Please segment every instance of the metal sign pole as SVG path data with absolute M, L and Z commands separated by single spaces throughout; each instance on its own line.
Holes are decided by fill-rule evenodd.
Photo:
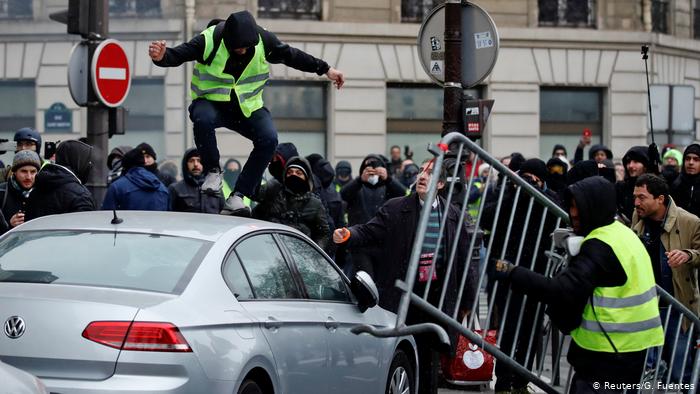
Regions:
M 461 80 L 462 55 L 461 50 L 461 20 L 462 6 L 460 0 L 447 0 L 445 4 L 445 31 L 444 35 L 445 47 L 445 66 L 444 101 L 443 124 L 442 137 L 451 132 L 460 132 L 462 127 L 461 110 L 462 87 Z
M 86 185 L 92 193 L 97 206 L 100 207 L 106 193 L 107 166 L 106 161 L 108 147 L 109 109 L 98 100 L 91 83 L 88 82 L 89 96 L 87 123 L 87 142 L 93 147 L 92 168 Z M 108 34 L 109 9 L 107 0 L 96 0 L 91 4 L 89 17 L 90 35 L 88 44 L 89 50 L 88 64 L 92 63 L 93 55 L 100 42 L 106 38 Z

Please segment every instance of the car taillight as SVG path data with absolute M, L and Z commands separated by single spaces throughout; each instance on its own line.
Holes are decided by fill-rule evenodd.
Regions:
M 119 321 L 103 322 L 91 322 L 83 331 L 82 336 L 87 339 L 113 348 L 125 350 L 140 351 L 183 352 L 192 352 L 191 348 L 176 326 L 170 323 L 156 322 L 127 322 Z

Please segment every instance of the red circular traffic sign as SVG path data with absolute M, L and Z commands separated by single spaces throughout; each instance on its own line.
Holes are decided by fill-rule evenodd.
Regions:
M 103 104 L 109 107 L 117 107 L 121 105 L 127 96 L 130 88 L 131 76 L 131 72 L 128 59 L 124 50 L 120 43 L 116 40 L 112 39 L 107 39 L 99 44 L 93 55 L 91 65 L 91 81 L 96 95 Z

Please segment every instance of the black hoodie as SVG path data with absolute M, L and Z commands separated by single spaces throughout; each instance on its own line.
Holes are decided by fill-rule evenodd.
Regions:
M 200 187 L 204 177 L 195 178 L 188 170 L 187 163 L 191 157 L 200 156 L 196 148 L 190 148 L 185 153 L 182 159 L 181 165 L 181 169 L 183 176 L 183 180 L 172 184 L 168 187 L 170 198 L 170 209 L 173 211 L 207 213 L 218 214 L 223 209 L 224 203 L 223 195 L 219 194 L 202 193 Z
M 676 179 L 671 186 L 671 195 L 676 205 L 697 216 L 700 216 L 700 174 L 691 175 L 686 172 L 684 164 L 682 165 L 680 174 Z M 690 144 L 685 150 L 683 154 L 684 161 L 687 154 L 692 153 L 700 156 L 700 144 Z
M 306 174 L 306 191 L 299 193 L 292 192 L 287 186 L 273 179 L 261 186 L 255 196 L 258 203 L 251 213 L 254 218 L 287 225 L 297 229 L 309 237 L 323 249 L 328 250 L 331 246 L 331 232 L 326 217 L 326 213 L 321 202 L 312 192 L 313 184 L 311 168 L 307 160 L 302 157 L 295 156 L 289 159 L 285 167 L 284 174 L 291 165 L 301 167 Z
M 92 194 L 83 184 L 88 178 L 92 165 L 92 147 L 77 140 L 69 140 L 61 143 L 57 148 L 55 164 L 47 164 L 37 173 L 34 189 L 30 195 L 25 220 L 29 220 L 46 215 L 95 210 L 95 204 Z
M 348 225 L 364 224 L 374 217 L 380 207 L 389 199 L 406 195 L 406 188 L 393 178 L 387 169 L 387 180 L 380 179 L 375 185 L 361 181 L 361 175 L 368 164 L 373 162 L 378 166 L 386 168 L 386 162 L 380 155 L 370 154 L 365 157 L 360 167 L 360 176 L 347 183 L 341 190 L 341 197 L 347 203 Z
M 282 42 L 272 33 L 257 25 L 255 19 L 246 11 L 230 14 L 226 22 L 222 44 L 229 50 L 230 55 L 224 68 L 224 72 L 238 79 L 254 55 L 254 46 L 261 36 L 265 50 L 265 59 L 270 63 L 277 64 L 281 63 L 300 71 L 322 75 L 328 72 L 330 66 L 324 61 Z M 205 40 L 204 35 L 199 34 L 187 42 L 172 48 L 167 48 L 162 61 L 153 61 L 157 66 L 166 67 L 176 67 L 185 62 L 192 61 L 204 63 Z M 241 117 L 240 107 L 230 103 L 238 103 L 238 98 L 232 96 L 232 101 L 221 103 L 220 108 L 224 108 L 234 111 L 235 115 Z M 231 50 L 248 46 L 249 50 L 243 55 L 237 55 Z M 235 37 L 236 33 L 241 34 L 239 39 Z M 233 96 L 236 91 L 232 91 Z
M 646 172 L 649 172 L 649 165 L 648 146 L 634 146 L 628 150 L 626 154 L 623 157 L 622 162 L 625 169 L 625 180 L 616 183 L 616 194 L 618 214 L 622 214 L 627 220 L 625 221 L 631 221 L 634 208 L 634 202 L 633 193 L 637 177 L 631 177 L 627 169 L 627 164 L 632 160 L 643 163 L 646 169 Z
M 596 287 L 614 287 L 623 285 L 627 279 L 623 268 L 610 246 L 597 239 L 590 239 L 583 243 L 579 254 L 571 259 L 567 267 L 553 278 L 547 278 L 522 267 L 515 267 L 509 276 L 514 291 L 527 294 L 538 301 L 548 304 L 547 313 L 558 328 L 566 334 L 580 325 L 584 307 Z M 610 353 L 589 351 L 578 346 L 575 342 L 571 341 L 567 359 L 578 374 L 589 381 L 639 383 L 647 350 L 628 353 Z M 609 196 L 614 192 L 614 185 L 600 176 L 594 176 L 582 180 L 568 187 L 566 194 L 569 205 L 572 199 L 576 201 L 580 223 L 577 235 L 585 236 L 596 228 L 610 224 L 615 220 L 616 205 Z

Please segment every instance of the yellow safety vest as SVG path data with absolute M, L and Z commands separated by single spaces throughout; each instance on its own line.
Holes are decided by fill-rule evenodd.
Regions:
M 231 94 L 233 89 L 244 117 L 249 117 L 255 111 L 263 107 L 263 100 L 262 95 L 263 89 L 269 78 L 269 66 L 265 58 L 265 51 L 263 39 L 259 35 L 259 41 L 254 48 L 255 54 L 237 80 L 230 74 L 224 73 L 224 68 L 229 57 L 229 53 L 223 41 L 220 45 L 210 65 L 197 62 L 194 67 L 191 85 L 191 99 L 204 98 L 211 101 L 226 102 L 231 101 Z M 205 37 L 205 50 L 202 59 L 207 59 L 214 47 L 214 25 L 200 33 Z
M 650 259 L 642 243 L 632 230 L 615 220 L 612 224 L 595 229 L 584 239 L 584 243 L 590 239 L 598 239 L 611 247 L 624 269 L 627 279 L 625 285 L 614 287 L 597 287 L 584 309 L 581 325 L 570 333 L 572 338 L 580 347 L 588 350 L 602 352 L 615 352 L 605 335 L 606 332 L 618 352 L 632 352 L 663 345 L 664 335 L 658 307 L 658 301 L 655 286 L 655 281 Z

